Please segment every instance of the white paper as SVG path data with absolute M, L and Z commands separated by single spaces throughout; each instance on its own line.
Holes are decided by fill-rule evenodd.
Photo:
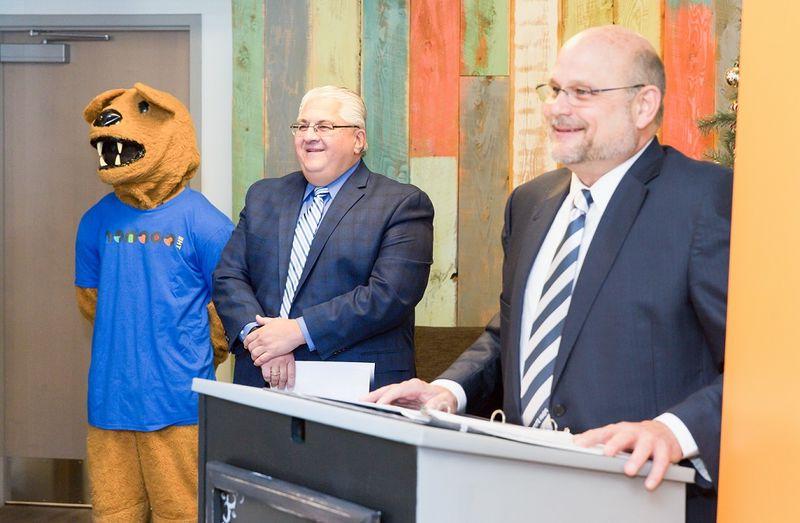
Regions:
M 374 376 L 374 363 L 350 362 L 296 361 L 296 368 L 295 385 L 291 392 L 331 399 L 350 401 L 357 401 L 369 393 L 370 384 Z

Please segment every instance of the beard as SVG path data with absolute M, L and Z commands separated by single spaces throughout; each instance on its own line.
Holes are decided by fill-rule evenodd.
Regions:
M 551 156 L 555 162 L 565 165 L 570 165 L 629 157 L 634 153 L 638 144 L 638 136 L 632 115 L 628 114 L 622 131 L 616 135 L 600 141 L 590 139 L 584 136 L 580 142 L 572 144 L 559 144 L 553 137 L 553 127 L 586 128 L 585 123 L 580 120 L 562 117 L 555 117 L 550 120 L 550 137 L 552 145 Z

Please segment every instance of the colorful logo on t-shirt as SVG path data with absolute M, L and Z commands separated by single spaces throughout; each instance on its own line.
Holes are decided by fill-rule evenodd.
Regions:
M 146 245 L 149 238 L 150 244 L 162 245 L 168 248 L 174 247 L 179 250 L 183 247 L 184 237 L 172 233 L 168 233 L 163 235 L 159 232 L 148 233 L 147 231 L 125 231 L 118 230 L 114 232 L 108 231 L 105 232 L 106 243 L 111 244 L 112 242 L 118 244 L 122 243 Z

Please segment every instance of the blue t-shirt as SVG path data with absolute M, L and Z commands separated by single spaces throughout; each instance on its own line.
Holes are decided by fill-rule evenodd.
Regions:
M 190 390 L 193 377 L 214 379 L 213 358 L 207 309 L 210 298 L 213 271 L 233 228 L 231 221 L 198 192 L 186 188 L 178 196 L 151 210 L 141 210 L 123 203 L 113 192 L 107 195 L 85 213 L 79 225 L 76 243 L 76 286 L 99 289 L 94 328 L 88 392 L 88 418 L 91 425 L 104 429 L 152 431 L 171 425 L 196 424 L 198 418 L 197 395 Z

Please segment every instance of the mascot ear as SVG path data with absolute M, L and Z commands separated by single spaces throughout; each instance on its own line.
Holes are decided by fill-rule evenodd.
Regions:
M 155 105 L 169 113 L 174 115 L 179 108 L 184 106 L 181 102 L 171 95 L 165 92 L 153 88 L 144 84 L 136 82 L 133 86 L 145 100 L 151 104 Z
M 108 105 L 110 101 L 121 95 L 125 92 L 125 89 L 113 89 L 104 92 L 96 96 L 86 107 L 83 112 L 83 118 L 87 123 L 91 124 L 104 108 Z

